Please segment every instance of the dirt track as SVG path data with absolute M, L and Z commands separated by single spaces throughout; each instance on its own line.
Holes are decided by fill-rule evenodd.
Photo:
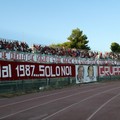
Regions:
M 12 98 L 0 99 L 0 119 L 5 120 L 120 120 L 120 82 L 116 81 L 117 82 L 97 83 L 86 84 L 79 86 L 75 86 L 67 88 L 62 89 L 43 92 L 26 95 L 21 96 Z

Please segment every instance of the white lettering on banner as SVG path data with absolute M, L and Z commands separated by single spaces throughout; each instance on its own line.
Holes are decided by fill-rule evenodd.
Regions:
M 51 74 L 50 72 L 51 76 L 51 77 L 55 77 L 56 76 L 53 72 L 52 66 L 51 68 L 50 66 L 50 70 Z
M 31 76 L 34 76 L 35 65 L 17 65 L 16 69 L 17 71 L 17 77 Z
M 120 75 L 120 67 L 113 67 L 114 74 L 116 74 Z
M 61 70 L 61 75 L 64 76 L 66 71 L 64 70 L 66 70 L 64 65 L 63 67 L 62 65 Z
M 51 73 L 50 75 L 50 66 L 46 66 L 45 69 L 45 75 L 46 77 L 50 77 Z
M 58 66 L 56 66 L 56 76 L 60 76 L 60 67 Z
M 44 74 L 44 65 L 39 65 L 39 71 L 43 73 L 40 73 L 40 76 L 44 76 L 45 72 Z
M 99 75 L 102 76 L 116 75 L 120 75 L 120 66 L 99 66 Z
M 0 78 L 7 78 L 10 77 L 8 78 L 12 77 L 11 70 L 11 65 L 9 63 L 8 66 L 0 66 Z
M 28 62 L 23 62 L 9 61 L 1 60 L 0 65 L 0 80 L 15 80 L 26 79 L 43 78 L 60 77 L 76 76 L 75 75 L 75 65 L 73 65 L 67 64 L 69 65 L 63 64 L 43 64 Z
M 104 71 L 106 75 L 111 75 L 110 72 L 110 67 L 106 66 L 105 69 L 105 71 Z
M 30 65 L 24 65 L 26 66 L 25 71 L 26 76 L 30 76 Z
M 67 75 L 72 75 L 71 66 L 61 66 L 61 74 L 62 76 Z
M 23 76 L 25 76 L 25 69 L 24 65 L 20 65 L 19 71 L 20 73 L 21 78 Z
M 52 66 L 49 66 L 39 65 L 39 68 L 40 76 L 50 77 L 54 77 L 62 75 L 62 76 L 66 76 L 67 74 L 67 76 L 72 75 L 71 66 L 60 66 L 62 67 L 58 66 L 57 65 L 54 69 Z M 61 69 L 61 70 L 60 71 L 60 69 Z

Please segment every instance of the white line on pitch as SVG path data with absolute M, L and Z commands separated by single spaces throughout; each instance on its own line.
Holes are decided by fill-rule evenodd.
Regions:
M 119 96 L 120 96 L 120 94 L 119 94 L 115 95 L 115 96 L 111 98 L 103 104 L 94 112 L 85 120 L 89 120 L 98 112 L 106 105 L 114 99 Z

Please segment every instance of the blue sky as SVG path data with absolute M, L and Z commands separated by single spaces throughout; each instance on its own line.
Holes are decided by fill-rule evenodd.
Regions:
M 13 39 L 13 40 L 26 41 L 30 47 L 33 43 L 38 44 L 46 45 L 62 43 L 67 41 L 67 37 L 72 33 L 72 30 L 78 28 L 83 31 L 83 33 L 87 35 L 89 41 L 88 45 L 90 46 L 91 50 L 104 51 L 102 52 L 109 51 L 110 51 L 110 46 L 112 42 L 116 42 L 120 44 L 120 1 L 118 0 L 0 0 L 0 38 Z

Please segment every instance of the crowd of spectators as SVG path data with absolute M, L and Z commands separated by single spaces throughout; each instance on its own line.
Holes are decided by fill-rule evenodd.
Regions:
M 15 40 L 17 41 L 8 40 L 4 39 L 0 39 L 0 49 L 12 51 L 16 51 L 25 52 L 31 52 L 27 43 L 26 42 L 22 42 Z
M 120 60 L 120 53 L 106 52 L 104 53 L 96 51 L 85 50 L 75 49 L 74 47 L 74 49 L 62 47 L 53 47 L 40 45 L 38 44 L 39 45 L 33 44 L 30 48 L 29 46 L 26 42 L 22 42 L 15 40 L 14 41 L 12 40 L 0 39 L 0 49 L 5 50 L 14 51 L 23 52 L 27 52 L 40 54 L 51 55 L 61 56 L 74 57 L 87 58 L 102 59 L 111 59 Z
M 73 48 L 74 49 L 62 47 L 57 47 L 55 48 L 47 46 L 35 45 L 35 43 L 32 47 L 32 51 L 33 53 L 37 53 L 51 55 L 65 56 L 69 57 L 73 57 L 88 58 L 103 59 L 111 59 L 120 60 L 120 53 L 106 52 L 104 53 L 96 51 L 84 50 L 77 49 Z

